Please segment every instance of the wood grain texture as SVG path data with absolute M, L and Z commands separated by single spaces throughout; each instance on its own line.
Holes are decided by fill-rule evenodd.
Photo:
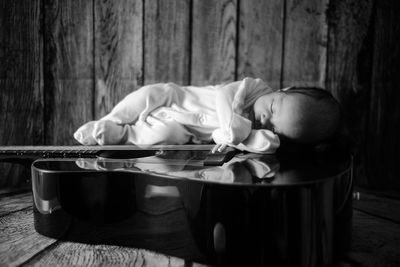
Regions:
M 30 192 L 31 190 L 31 186 L 27 184 L 26 186 L 16 187 L 12 187 L 0 188 L 0 199 L 7 196 L 17 195 L 15 194 Z
M 284 41 L 282 80 L 282 87 L 295 85 L 298 86 L 315 86 L 325 88 L 325 76 L 327 48 L 327 28 L 325 12 L 328 4 L 328 0 L 286 0 L 285 18 Z
M 16 1 L 0 0 L 0 7 L 0 126 L 0 145 L 7 145 L 38 144 L 43 143 L 43 99 L 42 46 L 43 42 L 40 33 L 41 1 L 20 0 Z M 9 186 L 19 186 L 25 182 L 26 172 L 19 166 L 0 163 L 0 187 Z
M 57 240 L 45 237 L 37 233 L 34 229 L 32 220 L 33 216 L 33 209 L 26 209 L 12 213 L 6 216 L 0 217 L 0 266 L 17 266 L 22 264 L 41 251 L 56 242 Z
M 158 82 L 173 82 L 185 85 L 189 83 L 189 64 L 190 56 L 189 52 L 190 38 L 190 0 L 185 0 L 165 1 L 159 0 L 157 1 L 145 1 L 145 40 L 144 44 L 145 48 L 145 52 L 144 79 L 146 84 Z
M 93 119 L 93 9 L 92 2 L 83 0 L 73 1 L 44 0 L 44 75 L 46 92 L 45 97 L 46 103 L 45 112 L 46 134 L 46 144 L 68 145 L 74 142 L 72 135 L 75 130 L 86 121 Z
M 184 260 L 175 257 L 171 257 L 150 251 L 141 249 L 104 245 L 91 245 L 79 243 L 65 242 L 60 242 L 49 250 L 35 258 L 26 265 L 29 266 L 150 266 L 166 266 L 170 267 L 181 266 L 186 266 Z M 204 265 L 194 263 L 192 266 L 206 266 Z
M 101 0 L 95 0 L 94 5 L 95 41 L 95 95 L 95 117 L 99 118 L 103 116 L 111 110 L 113 106 L 129 93 L 138 88 L 143 82 L 143 74 L 142 70 L 143 64 L 143 41 L 142 37 L 143 17 L 143 5 L 142 0 L 133 1 L 125 0 L 121 1 Z
M 58 241 L 40 235 L 35 232 L 32 221 L 32 208 L 11 213 L 0 217 L 0 265 L 5 266 L 17 266 L 23 264 L 27 266 L 86 266 L 113 265 L 122 266 L 127 265 L 132 266 L 184 266 L 188 263 L 181 259 L 141 249 L 104 245 L 91 245 L 78 243 Z M 373 210 L 370 214 L 355 210 L 353 214 L 353 237 L 352 248 L 345 259 L 337 266 L 398 266 L 400 262 L 400 254 L 398 248 L 400 244 L 400 231 L 399 224 L 392 221 L 376 217 Z M 381 207 L 386 210 L 389 206 L 388 211 L 395 209 L 397 204 L 393 207 L 393 202 L 379 199 L 388 205 Z M 14 201 L 23 204 L 24 200 L 16 195 Z M 0 206 L 9 201 L 1 199 Z M 205 266 L 194 263 L 193 266 Z M 142 226 L 148 228 L 144 221 Z M 157 228 L 162 233 L 162 229 Z
M 381 218 L 384 218 L 400 224 L 400 200 L 384 197 L 379 196 L 369 193 L 363 192 L 359 192 L 359 199 L 353 201 L 353 207 L 368 214 L 372 214 Z
M 193 0 L 192 44 L 191 67 L 191 83 L 195 85 L 204 85 L 218 83 L 235 80 L 236 64 L 237 22 L 237 0 Z
M 399 97 L 399 82 L 398 1 L 392 0 L 375 1 L 371 0 L 278 0 L 264 1 L 258 0 L 240 1 L 236 0 L 122 1 L 100 0 L 86 1 L 36 0 L 0 0 L 0 145 L 42 144 L 73 144 L 72 133 L 82 124 L 107 113 L 122 97 L 145 82 L 172 81 L 183 84 L 190 83 L 201 85 L 234 80 L 248 75 L 261 77 L 275 88 L 292 84 L 325 87 L 343 104 L 346 124 L 358 147 L 355 163 L 357 184 L 364 186 L 400 188 L 397 154 L 400 145 L 398 135 L 400 113 L 396 101 Z M 15 165 L 0 164 L 0 187 L 25 185 L 30 174 Z
M 398 248 L 400 247 L 400 229 L 399 224 L 378 218 L 355 210 L 353 214 L 353 225 L 352 248 L 348 256 L 350 260 L 351 266 L 376 267 L 375 266 L 383 267 L 400 266 L 400 253 Z
M 400 5 L 399 1 L 391 0 L 377 2 L 374 30 L 373 65 L 372 72 L 370 101 L 368 119 L 368 125 L 366 129 L 367 137 L 366 136 L 365 164 L 369 187 L 379 188 L 393 188 L 400 189 L 400 171 L 399 167 L 400 159 L 399 155 L 400 145 L 400 109 L 399 105 L 400 93 L 400 44 Z
M 12 212 L 13 212 L 25 209 L 32 206 L 32 193 L 22 193 L 24 194 L 19 194 L 11 196 L 1 197 L 0 198 L 0 216 L 3 216 Z
M 356 151 L 354 160 L 355 164 L 355 175 L 356 183 L 364 186 L 367 184 L 364 166 L 365 150 L 364 151 L 366 134 L 365 130 L 367 123 L 369 97 L 372 60 L 372 55 L 373 35 L 371 31 L 370 32 L 373 0 L 362 1 L 352 0 L 330 0 L 327 16 L 329 24 L 329 33 L 328 54 L 326 87 L 341 104 L 342 108 L 344 132 L 352 137 L 355 143 Z
M 261 78 L 269 84 L 274 89 L 280 88 L 281 84 L 282 53 L 284 14 L 284 1 L 278 0 L 273 1 L 253 0 L 248 1 L 240 1 L 239 29 L 238 66 L 238 80 L 248 76 Z
M 329 25 L 329 32 L 328 55 L 326 85 L 328 90 L 342 103 L 351 99 L 357 97 L 356 93 L 361 93 L 367 89 L 362 87 L 361 81 L 357 81 L 358 77 L 357 69 L 363 66 L 357 66 L 361 56 L 369 57 L 368 55 L 362 54 L 370 25 L 372 10 L 372 0 L 363 1 L 351 0 L 330 0 L 327 12 L 327 18 Z

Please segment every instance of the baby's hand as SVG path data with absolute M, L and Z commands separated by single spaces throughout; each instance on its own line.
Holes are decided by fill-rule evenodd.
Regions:
M 225 150 L 228 145 L 226 144 L 216 144 L 213 148 L 211 152 L 211 153 L 222 152 Z
M 74 138 L 80 143 L 84 145 L 110 145 L 124 143 L 125 136 L 126 130 L 123 125 L 119 125 L 112 121 L 104 120 L 97 121 L 91 121 L 85 124 L 78 129 L 74 134 Z
M 83 125 L 74 133 L 74 137 L 77 141 L 83 145 L 95 145 L 98 143 L 97 142 L 93 136 L 92 134 L 96 123 L 98 121 L 89 121 Z

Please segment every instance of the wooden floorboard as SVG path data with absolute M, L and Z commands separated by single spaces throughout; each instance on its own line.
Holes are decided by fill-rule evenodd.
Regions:
M 31 187 L 25 186 L 21 187 L 15 188 L 8 188 L 10 187 L 5 188 L 1 188 L 0 191 L 0 200 L 3 197 L 7 196 L 11 196 L 17 194 L 29 192 L 31 191 Z
M 355 266 L 370 267 L 381 267 L 400 266 L 400 225 L 391 221 L 379 218 L 360 211 L 354 210 L 353 225 L 352 248 L 349 254 L 349 259 L 351 263 L 356 263 Z
M 36 232 L 33 225 L 33 208 L 29 208 L 23 210 L 10 213 L 4 216 L 0 217 L 0 266 L 17 266 L 25 262 L 44 249 L 57 241 L 57 240 L 45 237 Z
M 13 212 L 25 209 L 32 206 L 32 195 L 29 191 L 29 193 L 24 193 L 11 196 L 1 197 L 0 198 L 0 204 L 1 202 L 0 209 L 0 216 L 3 216 L 12 212 Z
M 387 197 L 383 197 L 376 194 L 360 191 L 359 194 L 355 193 L 356 198 L 353 202 L 353 207 L 356 209 L 375 216 L 382 218 L 387 219 L 400 224 L 400 200 Z
M 31 193 L 23 193 L 10 196 L 0 197 L 0 266 L 84 266 L 115 265 L 122 266 L 126 265 L 135 266 L 184 266 L 189 264 L 182 259 L 146 250 L 112 245 L 93 245 L 67 241 L 62 241 L 42 236 L 35 231 L 33 223 L 33 213 Z M 337 266 L 373 267 L 378 266 L 400 266 L 400 243 L 399 200 L 383 197 L 370 193 L 362 193 L 359 200 L 354 200 L 353 229 L 353 238 L 352 248 L 347 258 Z M 194 264 L 191 266 L 203 266 L 200 264 Z
M 139 249 L 108 245 L 92 245 L 80 243 L 66 242 L 60 242 L 55 246 L 31 260 L 24 266 L 108 266 L 185 266 L 185 261 L 179 258 L 168 256 L 143 249 Z M 194 262 L 192 266 L 206 266 Z

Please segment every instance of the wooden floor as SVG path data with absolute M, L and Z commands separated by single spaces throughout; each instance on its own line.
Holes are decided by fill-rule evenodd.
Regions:
M 3 189 L 0 193 L 0 266 L 107 266 L 111 265 L 122 266 L 203 266 L 199 264 L 186 262 L 182 259 L 172 257 L 146 250 L 122 247 L 102 245 L 91 245 L 62 241 L 45 237 L 36 233 L 33 224 L 31 192 L 8 192 Z M 360 200 L 354 200 L 353 227 L 353 241 L 352 248 L 347 257 L 336 266 L 375 266 L 400 266 L 400 200 L 386 195 L 362 191 L 359 195 Z

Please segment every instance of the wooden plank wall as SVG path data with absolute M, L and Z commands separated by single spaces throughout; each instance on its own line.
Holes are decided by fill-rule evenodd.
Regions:
M 325 11 L 329 0 L 310 0 L 306 1 L 286 0 L 285 16 L 283 60 L 282 75 L 282 87 L 295 85 L 304 86 L 318 87 L 325 88 L 325 76 L 327 59 L 326 55 L 327 51 L 327 23 Z
M 399 166 L 400 160 L 399 152 L 400 146 L 400 104 L 399 106 L 400 95 L 400 2 L 395 0 L 384 0 L 376 2 L 376 9 L 374 14 L 375 22 L 372 29 L 374 38 L 372 49 L 373 61 L 371 73 L 371 88 L 370 99 L 368 109 L 368 116 L 365 142 L 369 145 L 365 146 L 365 158 L 366 174 L 364 183 L 373 187 L 378 187 L 384 185 L 390 188 L 400 188 L 400 170 Z
M 209 83 L 219 83 L 227 81 L 231 81 L 235 79 L 237 32 L 237 0 L 194 0 L 193 3 L 192 32 L 191 79 L 191 83 L 195 85 L 203 85 Z
M 117 2 L 110 0 L 93 0 L 93 19 L 92 21 L 94 29 L 94 41 L 93 48 L 90 55 L 94 63 L 94 75 L 93 79 L 94 85 L 94 105 L 91 116 L 98 118 L 103 116 L 125 95 L 134 90 L 143 84 L 143 1 L 139 0 L 135 1 L 123 0 Z M 91 14 L 87 18 L 92 19 Z
M 40 31 L 41 21 L 41 1 L 21 0 L 14 1 L 0 0 L 0 144 L 5 145 L 39 144 L 44 142 L 44 126 L 43 117 L 44 111 L 43 62 L 43 36 Z M 8 164 L 0 164 L 0 186 L 18 186 L 26 181 L 29 176 L 29 171 L 16 165 Z
M 75 127 L 93 118 L 92 110 L 93 108 L 93 52 L 94 47 L 93 40 L 93 20 L 92 16 L 93 8 L 93 2 L 84 0 L 70 1 L 62 1 L 44 0 L 43 12 L 44 22 L 43 26 L 44 46 L 44 65 L 43 70 L 44 74 L 45 102 L 45 143 L 50 144 L 69 144 Z
M 186 84 L 190 83 L 190 28 L 191 2 L 188 0 L 179 0 L 177 1 L 145 1 L 144 16 L 144 83 L 149 84 L 162 81 L 169 81 L 181 84 Z
M 283 33 L 285 10 L 285 1 L 266 1 L 261 0 L 257 1 L 240 1 L 238 48 L 237 74 L 239 79 L 247 76 L 254 77 L 262 77 L 274 88 L 279 88 L 281 85 L 281 81 L 283 41 L 284 31 Z
M 198 85 L 236 80 L 248 76 L 261 77 L 274 88 L 292 85 L 319 86 L 331 91 L 343 105 L 350 134 L 357 140 L 357 178 L 360 185 L 381 187 L 400 186 L 395 158 L 396 152 L 400 147 L 398 140 L 399 109 L 395 103 L 399 75 L 385 69 L 396 69 L 400 63 L 397 41 L 399 10 L 397 0 L 374 1 L 340 0 L 178 0 L 171 1 L 151 0 L 96 0 L 88 1 L 34 0 L 0 1 L 0 83 L 1 89 L 0 144 L 73 144 L 72 132 L 84 122 L 101 117 L 129 92 L 145 84 L 167 81 Z M 24 180 L 16 171 L 16 166 L 1 164 L 0 187 L 22 184 Z

